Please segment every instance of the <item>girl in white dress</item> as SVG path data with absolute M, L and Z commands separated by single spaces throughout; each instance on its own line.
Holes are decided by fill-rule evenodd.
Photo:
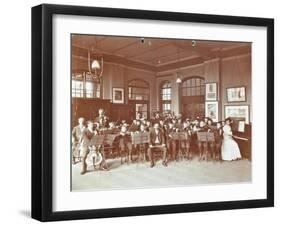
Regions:
M 241 158 L 241 154 L 237 143 L 236 143 L 232 137 L 232 131 L 230 125 L 230 118 L 227 118 L 225 121 L 226 124 L 225 125 L 223 128 L 223 137 L 222 146 L 221 150 L 222 160 L 229 161 L 235 160 Z

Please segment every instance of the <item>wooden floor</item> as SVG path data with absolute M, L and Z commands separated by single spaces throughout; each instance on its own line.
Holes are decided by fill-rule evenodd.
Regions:
M 84 175 L 80 175 L 81 163 L 78 163 L 72 166 L 72 191 L 92 190 L 130 189 L 160 187 L 175 186 L 185 186 L 211 184 L 224 183 L 236 183 L 251 182 L 251 162 L 245 159 L 237 161 L 227 162 L 212 162 L 200 161 L 196 158 L 191 161 L 184 160 L 177 162 L 169 162 L 168 167 L 162 166 L 161 161 L 157 162 L 154 168 L 149 168 L 149 162 L 141 163 L 133 163 L 120 165 L 120 159 L 111 159 L 107 161 L 110 169 L 109 171 L 104 171 L 94 170 L 93 167 L 89 167 L 88 172 Z

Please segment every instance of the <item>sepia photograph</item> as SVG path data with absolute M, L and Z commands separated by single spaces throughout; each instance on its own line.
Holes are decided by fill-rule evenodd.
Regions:
M 206 101 L 216 101 L 217 99 L 217 84 L 215 83 L 206 83 Z
M 227 98 L 228 102 L 241 102 L 246 101 L 246 87 L 236 87 L 234 88 L 227 88 Z
M 83 191 L 172 187 L 246 183 L 251 183 L 251 118 L 248 110 L 241 106 L 229 105 L 229 101 L 246 100 L 247 108 L 251 108 L 251 43 L 242 42 L 136 37 L 107 36 L 91 34 L 71 34 L 71 75 L 72 79 L 71 88 L 72 111 L 71 125 L 72 129 L 71 172 L 71 191 Z M 227 88 L 241 86 L 242 88 Z
M 225 108 L 225 113 L 226 117 L 230 117 L 234 119 L 242 119 L 247 123 L 249 123 L 249 106 L 247 105 L 236 105 L 230 106 L 232 105 L 226 105 Z
M 31 212 L 32 218 L 42 221 L 50 221 L 179 213 L 253 208 L 274 206 L 274 19 L 223 15 L 114 8 L 43 4 L 32 7 L 32 155 Z
M 113 88 L 113 92 L 112 96 L 113 94 L 112 102 L 115 103 L 124 103 L 124 89 L 122 88 Z
M 206 102 L 205 107 L 205 116 L 209 118 L 214 122 L 218 122 L 218 102 L 216 101 L 214 102 Z

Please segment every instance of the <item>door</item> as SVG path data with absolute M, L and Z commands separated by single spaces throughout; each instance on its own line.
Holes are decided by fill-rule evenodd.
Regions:
M 185 120 L 187 118 L 194 119 L 197 117 L 203 118 L 205 114 L 205 108 L 204 97 L 202 98 L 182 98 L 182 115 Z
M 142 117 L 147 118 L 148 118 L 148 104 L 146 103 L 136 103 L 135 106 L 135 118 L 138 112 L 140 112 L 142 116 Z
M 136 118 L 136 114 L 139 112 L 143 115 L 141 116 L 149 119 L 150 114 L 149 113 L 149 103 L 150 91 L 149 84 L 145 81 L 140 79 L 136 79 L 129 82 L 128 92 L 128 96 L 129 102 L 130 104 L 134 105 L 134 110 L 135 110 L 134 114 L 134 118 Z
M 134 106 L 133 109 L 134 107 L 133 119 L 135 119 L 138 112 L 140 112 L 142 115 L 142 117 L 149 119 L 149 103 L 148 101 L 144 101 L 130 100 L 129 103 Z

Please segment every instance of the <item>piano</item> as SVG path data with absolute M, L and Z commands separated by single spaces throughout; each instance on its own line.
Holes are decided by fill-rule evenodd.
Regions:
M 233 136 L 234 139 L 238 144 L 242 157 L 243 158 L 245 158 L 251 161 L 251 135 L 252 131 L 251 130 L 252 128 L 251 124 L 246 124 L 244 118 L 233 118 L 233 122 L 232 126 Z

